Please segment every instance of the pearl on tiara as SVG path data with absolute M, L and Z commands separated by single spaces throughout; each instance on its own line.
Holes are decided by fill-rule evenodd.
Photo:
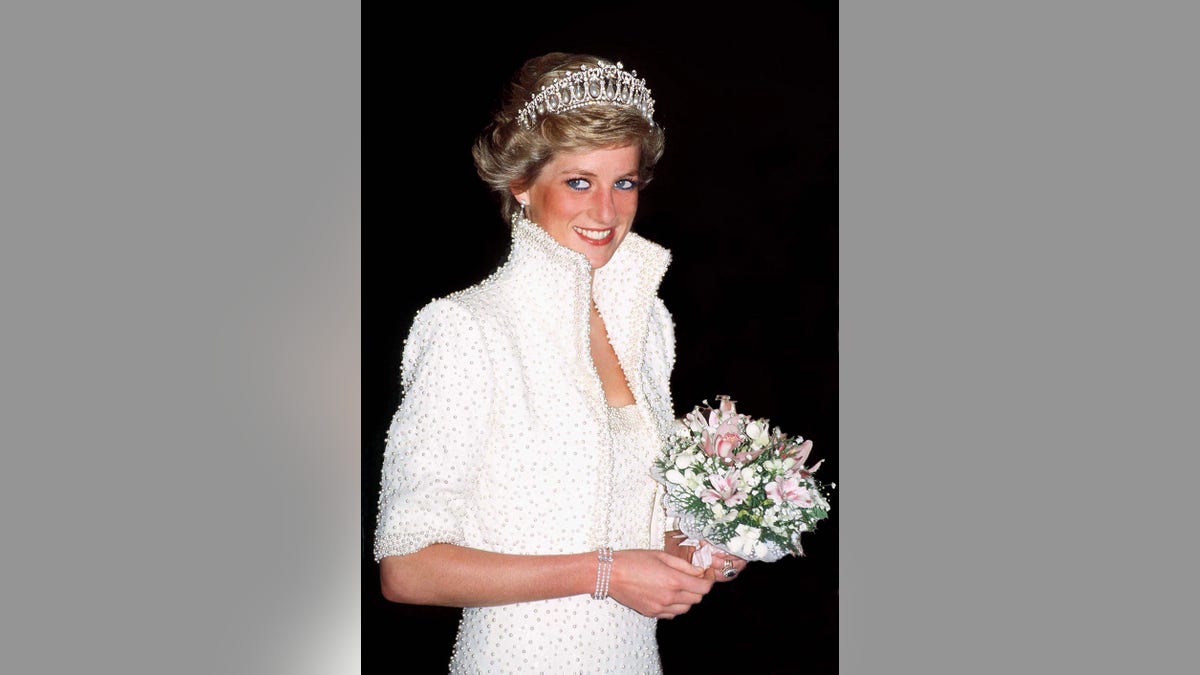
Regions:
M 621 61 L 614 65 L 601 63 L 593 66 L 581 65 L 578 70 L 545 86 L 522 107 L 517 116 L 518 122 L 523 129 L 530 130 L 540 118 L 578 108 L 593 105 L 614 105 L 634 108 L 653 125 L 654 101 L 643 79 L 637 79 L 637 71 L 625 72 Z

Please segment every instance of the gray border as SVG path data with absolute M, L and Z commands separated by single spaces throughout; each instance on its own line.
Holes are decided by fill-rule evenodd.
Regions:
M 1188 544 L 1196 409 L 1195 245 L 1197 166 L 1196 10 L 1186 3 L 905 3 L 842 3 L 841 20 L 841 467 L 841 668 L 844 673 L 1187 672 L 1194 670 L 1195 558 Z
M 1194 245 L 1196 16 L 1185 3 L 911 3 L 842 4 L 842 482 L 842 671 L 856 673 L 914 667 L 926 672 L 1190 671 L 1195 562 L 1187 542 L 1195 390 Z M 6 536 L 3 670 L 12 672 L 161 671 L 287 670 L 309 644 L 357 648 L 343 602 L 356 604 L 357 571 L 332 556 L 356 515 L 357 381 L 358 9 L 342 3 L 214 4 L 166 10 L 147 3 L 6 3 L 0 14 L 0 73 L 6 106 L 0 132 L 0 304 L 4 309 L 1 502 Z M 346 462 L 325 462 L 331 448 L 347 448 Z
M 358 672 L 360 572 L 358 568 L 360 24 L 357 2 L 28 2 L 18 0 L 0 5 L 0 302 L 4 350 L 0 350 L 0 522 L 5 540 L 0 589 L 0 673 L 117 673 Z

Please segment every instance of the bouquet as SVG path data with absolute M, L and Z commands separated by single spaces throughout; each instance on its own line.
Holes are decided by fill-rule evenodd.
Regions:
M 831 509 L 824 485 L 813 477 L 823 460 L 808 468 L 804 464 L 812 447 L 812 441 L 783 434 L 778 427 L 770 431 L 768 419 L 753 419 L 735 411 L 733 400 L 719 395 L 719 408 L 712 408 L 706 401 L 676 423 L 676 428 L 653 467 L 654 478 L 666 487 L 665 504 L 668 516 L 678 518 L 680 531 L 688 538 L 683 545 L 698 546 L 703 539 L 719 549 L 749 561 L 759 560 L 773 562 L 787 555 L 803 555 L 799 535 L 815 528 Z

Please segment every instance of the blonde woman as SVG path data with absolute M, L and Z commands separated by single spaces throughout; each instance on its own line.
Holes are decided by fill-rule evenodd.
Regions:
M 465 607 L 450 665 L 453 672 L 659 672 L 656 620 L 677 617 L 702 599 L 715 581 L 727 581 L 746 565 L 740 559 L 717 556 L 709 569 L 695 568 L 669 529 L 649 467 L 674 419 L 669 381 L 674 359 L 673 321 L 656 292 L 671 257 L 665 249 L 631 232 L 640 195 L 664 149 L 663 130 L 653 121 L 654 101 L 643 79 L 620 64 L 585 55 L 553 53 L 526 61 L 508 88 L 503 103 L 473 148 L 478 173 L 500 198 L 502 212 L 513 228 L 510 258 L 485 282 L 429 304 L 416 314 L 401 363 L 404 398 L 390 426 L 384 457 L 375 547 L 385 597 L 396 602 Z

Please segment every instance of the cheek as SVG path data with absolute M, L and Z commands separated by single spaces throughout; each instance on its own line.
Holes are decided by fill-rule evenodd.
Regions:
M 637 210 L 638 202 L 638 194 L 635 190 L 622 196 L 622 198 L 617 200 L 618 207 L 624 212 L 631 214 Z
M 570 193 L 550 193 L 544 201 L 544 206 L 548 213 L 558 216 L 569 216 L 585 207 L 580 204 L 577 195 Z

